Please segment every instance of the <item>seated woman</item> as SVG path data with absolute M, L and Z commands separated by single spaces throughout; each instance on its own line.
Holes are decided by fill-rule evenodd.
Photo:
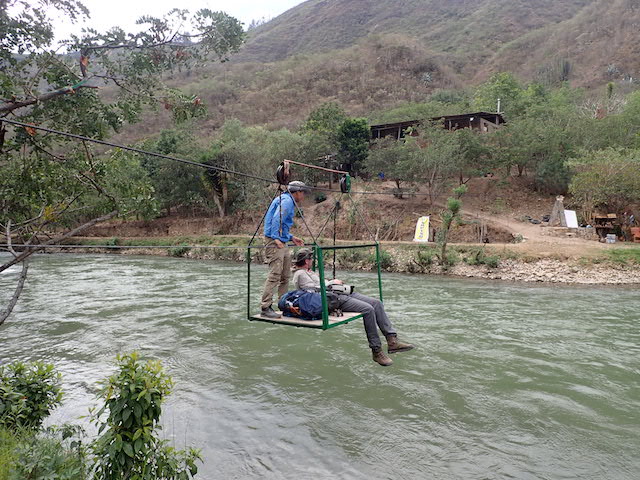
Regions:
M 378 326 L 386 338 L 388 346 L 388 354 L 411 350 L 413 345 L 400 342 L 397 338 L 397 334 L 384 309 L 383 303 L 377 299 L 354 292 L 349 295 L 342 294 L 338 296 L 341 310 L 347 312 L 357 312 L 363 314 L 364 327 L 373 356 L 373 360 L 383 366 L 389 366 L 394 362 L 384 353 L 378 333 Z M 294 263 L 296 268 L 293 277 L 295 288 L 301 290 L 320 291 L 320 279 L 318 274 L 311 270 L 313 255 L 312 249 L 304 248 L 294 254 Z M 338 279 L 331 282 L 342 283 Z

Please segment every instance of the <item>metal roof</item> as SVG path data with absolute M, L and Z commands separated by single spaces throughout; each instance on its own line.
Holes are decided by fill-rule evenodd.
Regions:
M 489 117 L 492 119 L 498 116 L 498 124 L 506 123 L 501 113 L 480 112 L 468 113 L 453 115 L 447 115 L 432 117 L 430 120 L 436 121 L 441 120 L 454 120 L 469 119 L 472 117 L 479 117 L 484 118 Z M 407 121 L 384 124 L 371 125 L 369 128 L 379 130 L 390 128 L 407 127 L 416 125 L 421 123 L 424 120 L 409 120 Z

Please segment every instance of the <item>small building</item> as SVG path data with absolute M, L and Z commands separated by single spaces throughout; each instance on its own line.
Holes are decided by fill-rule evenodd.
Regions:
M 477 112 L 465 114 L 452 115 L 430 118 L 434 122 L 441 121 L 444 127 L 449 130 L 456 130 L 464 128 L 468 128 L 483 133 L 487 133 L 497 129 L 503 124 L 506 123 L 502 115 L 498 113 L 482 112 Z M 388 137 L 393 137 L 399 140 L 405 137 L 411 127 L 411 136 L 417 136 L 416 129 L 421 124 L 422 120 L 412 120 L 408 121 L 376 125 L 371 125 L 371 139 L 378 139 Z

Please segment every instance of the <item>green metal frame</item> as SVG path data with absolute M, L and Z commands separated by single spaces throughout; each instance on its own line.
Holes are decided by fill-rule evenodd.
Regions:
M 322 318 L 322 325 L 308 324 L 310 325 L 300 324 L 290 325 L 277 320 L 271 320 L 258 317 L 251 314 L 251 265 L 252 261 L 251 248 L 247 248 L 247 316 L 250 321 L 260 321 L 274 324 L 292 326 L 304 328 L 312 328 L 326 330 L 348 323 L 357 319 L 362 318 L 363 313 L 338 322 L 330 323 L 329 319 L 328 304 L 325 283 L 324 251 L 359 248 L 375 248 L 375 254 L 377 269 L 379 297 L 383 302 L 382 282 L 380 260 L 380 251 L 379 242 L 370 244 L 354 245 L 326 246 L 313 245 L 314 257 L 314 270 L 317 269 L 320 279 L 320 290 L 323 311 Z

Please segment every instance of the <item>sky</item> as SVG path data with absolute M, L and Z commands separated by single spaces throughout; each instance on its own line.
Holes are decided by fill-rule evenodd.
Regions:
M 202 8 L 208 8 L 215 11 L 223 11 L 237 18 L 247 26 L 254 20 L 265 19 L 270 19 L 303 2 L 304 0 L 184 0 L 177 2 L 173 0 L 86 0 L 82 2 L 89 10 L 91 16 L 89 20 L 74 24 L 64 19 L 60 19 L 56 25 L 56 36 L 58 40 L 65 38 L 71 33 L 80 33 L 81 28 L 85 26 L 92 27 L 99 31 L 104 31 L 114 26 L 120 26 L 126 31 L 137 31 L 135 20 L 145 14 L 160 16 L 174 8 L 186 9 L 192 12 Z

